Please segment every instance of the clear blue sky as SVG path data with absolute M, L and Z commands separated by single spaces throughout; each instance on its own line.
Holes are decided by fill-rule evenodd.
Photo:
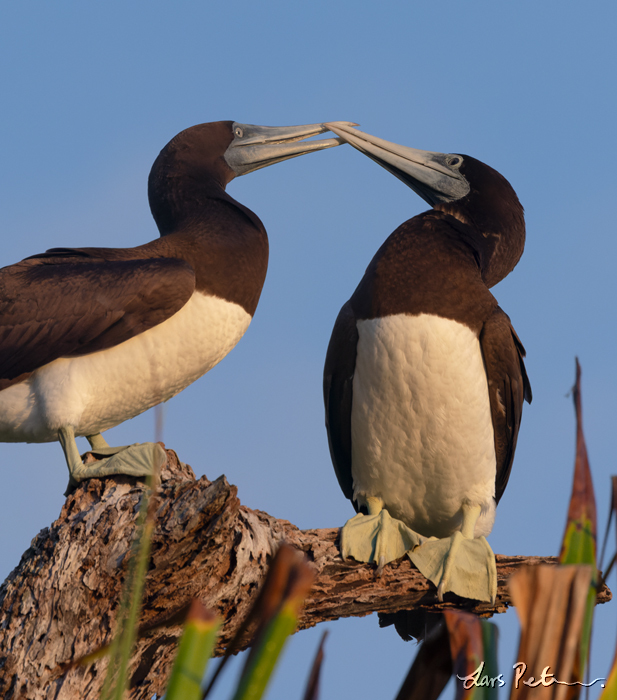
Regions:
M 358 121 L 367 132 L 416 148 L 470 154 L 498 169 L 510 180 L 526 209 L 527 249 L 515 272 L 493 290 L 526 346 L 535 402 L 525 410 L 514 469 L 489 540 L 497 553 L 556 555 L 565 523 L 574 454 L 574 419 L 569 390 L 573 382 L 575 354 L 582 362 L 585 427 L 597 494 L 601 529 L 607 520 L 609 474 L 617 471 L 614 454 L 617 385 L 616 348 L 617 247 L 614 206 L 617 177 L 614 37 L 617 15 L 614 2 L 459 2 L 317 2 L 309 5 L 284 2 L 59 2 L 3 4 L 0 10 L 1 156 L 0 161 L 2 266 L 54 246 L 134 246 L 157 236 L 146 198 L 146 177 L 159 150 L 177 132 L 196 123 L 226 119 L 269 126 L 340 120 Z M 165 406 L 164 441 L 200 474 L 225 476 L 238 487 L 241 501 L 306 528 L 341 526 L 353 512 L 336 483 L 327 448 L 321 394 L 323 360 L 334 319 L 380 244 L 398 224 L 427 207 L 411 190 L 348 146 L 281 163 L 233 181 L 228 192 L 260 215 L 270 235 L 271 255 L 267 281 L 253 324 L 239 345 L 219 366 Z M 68 474 L 59 445 L 0 445 L 0 579 L 9 573 L 38 531 L 58 517 Z M 322 698 L 394 697 L 415 650 L 372 617 L 329 624 Z M 295 636 L 269 698 L 276 700 L 298 697 L 320 629 Z M 606 674 L 615 646 L 615 605 L 598 608 L 598 634 L 594 640 L 592 675 Z M 150 412 L 108 433 L 113 444 L 153 439 L 155 418 Z M 516 614 L 499 617 L 503 645 L 500 670 L 509 682 L 517 641 Z

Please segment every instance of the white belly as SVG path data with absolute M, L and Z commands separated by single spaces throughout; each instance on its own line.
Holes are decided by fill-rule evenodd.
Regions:
M 356 368 L 353 383 L 352 436 L 352 472 L 355 498 L 381 496 L 390 514 L 423 535 L 445 537 L 461 527 L 461 504 L 482 505 L 482 514 L 476 525 L 475 536 L 488 534 L 493 526 L 496 461 L 486 374 L 478 338 L 468 327 L 454 321 L 423 313 L 418 316 L 397 315 L 357 322 L 359 337 Z
M 0 440 L 6 442 L 42 442 L 56 440 L 58 427 L 73 426 L 77 435 L 89 435 L 112 427 L 174 396 L 214 366 L 231 351 L 248 328 L 252 317 L 239 305 L 196 292 L 181 310 L 161 324 L 112 348 L 76 358 L 60 358 L 34 372 L 27 381 L 0 392 Z

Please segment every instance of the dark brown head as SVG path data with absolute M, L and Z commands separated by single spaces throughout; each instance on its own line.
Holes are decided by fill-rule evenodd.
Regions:
M 452 216 L 462 224 L 456 228 L 460 231 L 461 238 L 476 250 L 484 283 L 490 288 L 504 278 L 516 265 L 524 250 L 525 236 L 524 211 L 515 192 L 507 180 L 491 167 L 469 156 L 458 154 L 446 154 L 419 150 L 395 144 L 345 126 L 329 124 L 332 131 L 403 181 L 434 208 Z
M 222 121 L 194 126 L 179 133 L 163 148 L 153 164 L 148 181 L 148 196 L 152 214 L 162 235 L 168 234 L 177 229 L 199 213 L 208 199 L 217 198 L 223 193 L 227 184 L 236 176 L 224 158 L 224 154 L 233 140 L 233 121 Z
M 285 127 L 265 127 L 242 124 L 230 121 L 222 121 L 196 125 L 179 133 L 163 148 L 153 165 L 149 176 L 148 193 L 151 211 L 162 236 L 170 233 L 196 217 L 210 199 L 231 199 L 223 194 L 228 183 L 235 177 L 299 155 L 340 145 L 340 139 L 331 139 L 305 142 L 301 140 L 329 130 L 322 124 Z
M 471 230 L 472 242 L 477 244 L 483 262 L 482 269 L 483 279 L 489 288 L 501 281 L 517 264 L 524 250 L 525 238 L 524 210 L 512 186 L 501 174 L 489 166 L 468 155 L 450 155 L 452 159 L 460 158 L 459 172 L 465 178 L 470 188 L 468 194 L 458 200 L 437 202 L 433 205 L 435 209 L 451 215 L 469 226 Z

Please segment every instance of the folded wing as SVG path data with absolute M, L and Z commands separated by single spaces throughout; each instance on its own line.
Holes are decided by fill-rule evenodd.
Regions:
M 342 308 L 336 320 L 326 356 L 324 372 L 324 397 L 326 417 L 326 425 L 332 461 L 341 488 L 345 496 L 350 499 L 357 511 L 357 505 L 353 499 L 352 457 L 351 438 L 351 421 L 353 390 L 353 380 L 355 371 L 358 334 L 355 317 L 349 301 Z
M 195 290 L 195 277 L 192 267 L 184 261 L 172 258 L 109 260 L 80 251 L 63 250 L 37 256 L 0 270 L 0 390 L 5 388 L 40 367 L 62 357 L 73 357 L 111 348 L 161 323 L 181 309 Z
M 498 306 L 484 325 L 480 337 L 480 341 L 487 374 L 490 404 L 495 437 L 495 445 L 497 465 L 495 492 L 495 500 L 499 501 L 505 489 L 510 475 L 521 419 L 524 399 L 531 403 L 532 394 L 524 363 L 525 350 L 514 330 L 507 315 Z

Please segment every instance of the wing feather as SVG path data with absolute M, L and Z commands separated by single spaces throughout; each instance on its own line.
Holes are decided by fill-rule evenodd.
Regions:
M 327 432 L 332 461 L 341 488 L 345 496 L 350 499 L 357 511 L 357 505 L 353 499 L 353 482 L 351 468 L 351 416 L 353 393 L 353 380 L 355 371 L 358 336 L 355 316 L 350 303 L 348 301 L 342 308 L 335 323 L 327 352 L 324 371 L 324 396 Z
M 509 317 L 498 306 L 485 323 L 479 336 L 487 374 L 490 404 L 495 438 L 496 467 L 495 499 L 498 503 L 508 482 L 512 466 L 522 414 L 524 399 L 531 403 L 532 397 L 531 388 L 524 364 L 525 351 L 512 326 Z
M 112 347 L 159 324 L 177 312 L 190 298 L 195 288 L 195 276 L 192 267 L 183 260 L 167 258 L 128 260 L 107 260 L 65 255 L 65 257 L 43 256 L 26 260 L 0 270 L 0 388 L 4 388 L 23 376 L 58 358 L 82 355 Z

